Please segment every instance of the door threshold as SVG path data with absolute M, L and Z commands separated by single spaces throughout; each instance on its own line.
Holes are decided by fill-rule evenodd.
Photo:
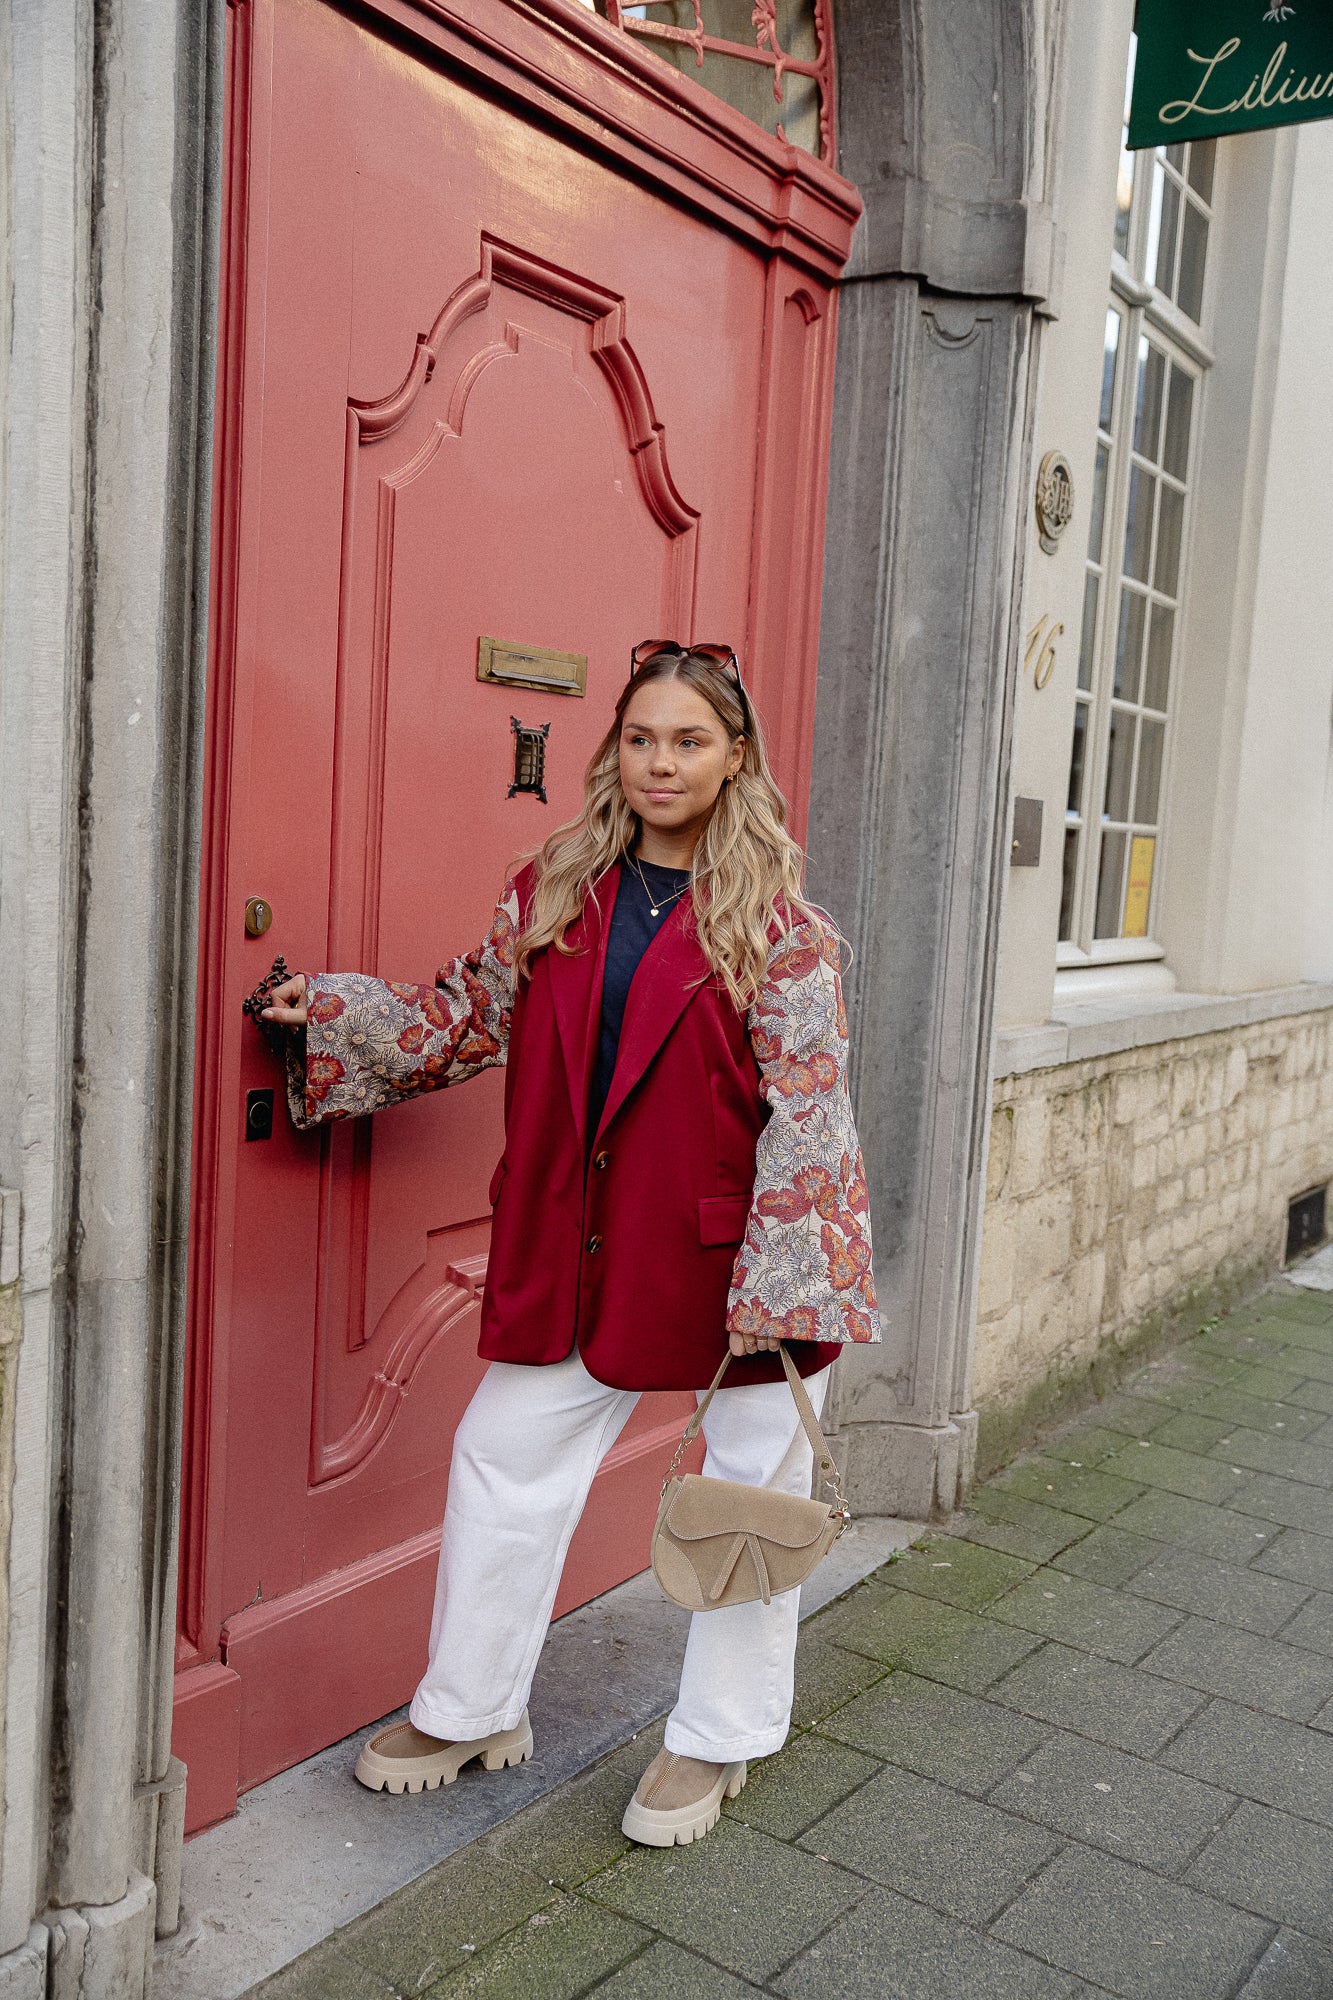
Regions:
M 624 1582 L 551 1626 L 530 1699 L 536 1754 L 525 1764 L 494 1775 L 467 1768 L 452 1786 L 410 1797 L 370 1793 L 351 1774 L 364 1730 L 242 1795 L 236 1815 L 192 1837 L 184 1852 L 181 1929 L 155 1951 L 154 2000 L 233 2000 L 334 1931 L 629 1740 L 668 1711 L 675 1695 L 690 1615 L 665 1599 L 650 1571 Z M 809 1617 L 918 1537 L 926 1524 L 890 1518 L 855 1521 L 801 1590 L 801 1617 Z

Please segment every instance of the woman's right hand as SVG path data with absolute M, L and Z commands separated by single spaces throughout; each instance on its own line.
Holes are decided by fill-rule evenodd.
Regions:
M 307 1024 L 306 983 L 304 974 L 297 974 L 272 990 L 267 1006 L 262 1009 L 261 1018 L 289 1028 L 303 1027 Z

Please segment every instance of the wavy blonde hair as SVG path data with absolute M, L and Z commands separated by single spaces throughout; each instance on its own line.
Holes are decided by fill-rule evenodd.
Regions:
M 566 935 L 582 914 L 591 886 L 637 844 L 641 822 L 624 796 L 619 773 L 619 746 L 623 717 L 633 694 L 646 685 L 664 679 L 681 679 L 706 700 L 733 740 L 744 737 L 743 760 L 735 777 L 723 784 L 692 858 L 688 920 L 692 919 L 705 959 L 739 1010 L 749 1009 L 764 980 L 773 922 L 788 936 L 796 917 L 836 926 L 801 896 L 804 853 L 786 829 L 786 803 L 772 775 L 752 703 L 744 709 L 736 682 L 709 657 L 686 652 L 651 657 L 629 680 L 616 703 L 614 720 L 586 766 L 583 814 L 555 829 L 535 855 L 536 885 L 528 923 L 517 942 L 515 964 L 519 977 L 527 972 L 534 954 L 547 945 L 572 955 Z

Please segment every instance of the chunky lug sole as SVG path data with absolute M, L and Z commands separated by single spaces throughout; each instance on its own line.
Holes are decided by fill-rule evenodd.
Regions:
M 652 1809 L 631 1798 L 622 1821 L 622 1833 L 638 1844 L 660 1847 L 688 1844 L 704 1837 L 718 1822 L 723 1798 L 737 1798 L 747 1780 L 747 1766 L 743 1760 L 725 1765 L 714 1787 L 701 1799 L 684 1806 L 667 1810 Z
M 386 1730 L 363 1746 L 355 1767 L 355 1778 L 369 1789 L 397 1795 L 422 1793 L 454 1782 L 463 1766 L 478 1759 L 486 1770 L 495 1771 L 527 1761 L 533 1751 L 533 1736 L 526 1713 L 515 1727 L 474 1741 L 443 1744 L 437 1752 L 411 1757 L 395 1757 L 383 1754 L 375 1745 L 394 1735 L 394 1729 Z

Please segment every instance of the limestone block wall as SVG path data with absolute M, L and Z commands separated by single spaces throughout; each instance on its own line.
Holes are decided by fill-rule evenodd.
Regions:
M 1149 1341 L 1182 1314 L 1227 1301 L 1282 1261 L 1289 1199 L 1333 1177 L 1333 1010 L 1320 1010 L 1004 1076 L 995 1080 L 975 1353 L 974 1402 L 981 1415 L 981 1459 L 994 1464 L 1036 1422 L 1089 1381 L 1114 1374 L 1116 1358 Z

